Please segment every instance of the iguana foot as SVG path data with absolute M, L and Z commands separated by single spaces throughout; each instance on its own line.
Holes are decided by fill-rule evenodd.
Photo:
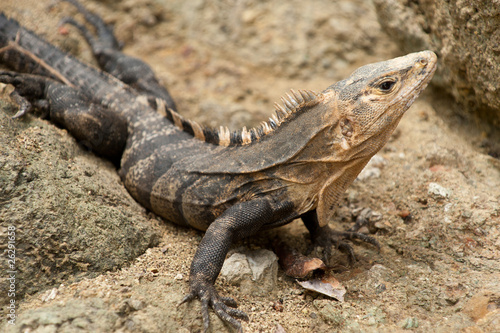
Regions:
M 372 237 L 359 232 L 351 231 L 341 232 L 333 230 L 327 225 L 322 227 L 319 225 L 317 216 L 315 211 L 311 211 L 302 215 L 301 217 L 305 225 L 310 232 L 313 245 L 315 245 L 323 247 L 325 251 L 325 256 L 327 260 L 331 257 L 331 249 L 334 247 L 342 252 L 347 253 L 349 262 L 350 263 L 354 262 L 356 259 L 352 246 L 344 240 L 359 240 L 373 245 L 380 249 L 379 243 Z
M 108 50 L 120 51 L 123 46 L 115 37 L 113 33 L 113 28 L 109 26 L 98 16 L 89 11 L 76 0 L 64 0 L 64 1 L 72 4 L 84 16 L 85 20 L 95 28 L 97 36 L 95 38 L 93 35 L 84 25 L 78 23 L 72 18 L 66 17 L 61 20 L 60 25 L 67 24 L 75 26 L 83 35 L 92 48 L 94 53 L 99 54 Z
M 344 240 L 359 240 L 373 245 L 380 249 L 380 245 L 373 237 L 357 232 L 341 232 L 333 230 L 328 226 L 324 226 L 326 227 L 321 228 L 321 232 L 316 233 L 313 237 L 313 243 L 314 245 L 323 247 L 325 251 L 325 256 L 327 260 L 331 257 L 331 249 L 334 248 L 338 249 L 342 252 L 346 253 L 348 256 L 349 263 L 355 262 L 356 258 L 354 251 L 351 245 Z
M 219 296 L 213 285 L 207 282 L 198 281 L 196 282 L 191 282 L 191 288 L 190 293 L 183 298 L 179 305 L 190 301 L 197 298 L 201 301 L 201 306 L 204 329 L 204 333 L 208 330 L 210 323 L 208 308 L 211 307 L 213 310 L 223 321 L 228 323 L 240 332 L 243 332 L 241 324 L 237 319 L 248 321 L 249 319 L 245 312 L 236 309 L 237 305 L 236 301 L 229 297 L 223 297 Z
M 29 74 L 18 73 L 9 71 L 0 71 L 0 83 L 9 84 L 13 85 L 15 89 L 10 93 L 10 97 L 19 107 L 19 111 L 12 118 L 19 118 L 28 113 L 32 112 L 34 108 L 41 110 L 44 114 L 48 113 L 49 104 L 44 95 L 45 84 L 48 79 L 43 77 Z

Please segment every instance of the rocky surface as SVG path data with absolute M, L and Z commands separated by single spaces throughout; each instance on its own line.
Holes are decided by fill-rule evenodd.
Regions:
M 433 83 L 443 88 L 454 96 L 464 107 L 457 110 L 474 113 L 487 122 L 494 125 L 494 130 L 500 131 L 500 2 L 487 0 L 477 1 L 419 1 L 397 0 L 374 0 L 381 25 L 398 43 L 404 51 L 409 52 L 425 49 L 432 49 L 439 55 L 440 65 Z
M 382 246 L 380 253 L 372 246 L 353 244 L 359 261 L 349 267 L 343 254 L 335 255 L 328 264 L 335 267 L 335 277 L 348 289 L 343 303 L 306 291 L 279 269 L 275 290 L 263 296 L 255 296 L 219 277 L 215 285 L 222 295 L 234 297 L 251 318 L 244 326 L 246 332 L 402 331 L 407 328 L 417 332 L 494 331 L 500 319 L 500 232 L 500 161 L 477 151 L 471 143 L 482 139 L 474 130 L 458 128 L 441 116 L 452 104 L 437 99 L 431 88 L 406 114 L 389 144 L 378 155 L 381 162 L 371 166 L 378 170 L 355 182 L 346 194 L 332 225 L 342 231 L 354 225 L 353 217 L 366 206 L 381 214 L 364 231 L 373 233 Z M 28 293 L 16 298 L 16 326 L 5 323 L 8 306 L 2 306 L 2 323 L 9 332 L 139 331 L 150 332 L 199 332 L 202 328 L 199 302 L 176 306 L 188 290 L 189 265 L 203 234 L 196 231 L 161 222 L 134 202 L 122 186 L 113 166 L 81 148 L 67 132 L 34 117 L 11 121 L 16 106 L 3 93 L 0 114 L 1 195 L 9 200 L 0 202 L 0 222 L 3 231 L 11 223 L 23 223 L 31 233 L 20 238 L 27 245 L 17 249 L 18 262 L 29 257 L 38 265 L 17 279 L 17 288 Z M 87 7 L 100 13 L 109 22 L 115 22 L 118 37 L 126 43 L 125 51 L 148 61 L 171 90 L 181 112 L 209 124 L 254 125 L 272 112 L 272 103 L 290 88 L 321 90 L 362 64 L 401 54 L 380 29 L 370 0 L 289 2 L 247 1 L 174 1 L 129 0 L 117 2 L 85 1 Z M 73 28 L 57 29 L 58 18 L 75 13 L 69 5 L 52 1 L 4 0 L 0 8 L 54 43 L 88 62 L 92 61 L 88 47 Z M 236 245 L 256 250 L 269 248 L 276 236 L 305 252 L 310 242 L 305 227 L 298 221 Z M 231 331 L 211 312 L 212 332 Z M 78 227 L 86 223 L 99 229 L 81 234 Z M 87 244 L 82 253 L 74 246 Z M 2 280 L 8 275 L 2 266 Z M 153 247 L 156 234 L 160 243 Z
M 85 276 L 94 277 L 100 273 L 118 268 L 134 259 L 150 247 L 159 244 L 158 222 L 145 216 L 143 209 L 129 196 L 123 187 L 113 165 L 84 150 L 63 130 L 57 128 L 45 121 L 34 118 L 19 120 L 10 119 L 17 109 L 0 100 L 1 109 L 0 116 L 0 185 L 0 221 L 2 230 L 0 241 L 3 251 L 7 250 L 8 228 L 14 226 L 15 260 L 16 284 L 16 293 L 19 300 L 27 293 L 32 294 L 65 281 L 74 281 Z M 0 293 L 0 304 L 5 305 L 9 300 L 7 293 Z M 8 260 L 1 260 L 0 265 L 3 272 L 8 271 Z M 1 279 L 0 284 L 2 290 L 7 290 L 7 280 Z

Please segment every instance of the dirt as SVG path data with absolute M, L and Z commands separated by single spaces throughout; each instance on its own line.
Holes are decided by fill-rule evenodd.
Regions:
M 353 244 L 359 261 L 348 267 L 344 254 L 335 255 L 329 264 L 336 267 L 336 276 L 348 290 L 342 303 L 306 291 L 280 270 L 276 290 L 264 297 L 245 294 L 219 278 L 215 284 L 221 294 L 233 296 L 251 320 L 243 325 L 246 332 L 276 332 L 279 324 L 287 332 L 396 332 L 406 330 L 418 332 L 498 332 L 500 325 L 500 161 L 483 153 L 479 145 L 481 134 L 473 124 L 465 124 L 453 115 L 454 102 L 430 86 L 404 117 L 390 142 L 378 155 L 384 159 L 378 165 L 379 175 L 356 181 L 347 192 L 332 223 L 336 229 L 345 230 L 353 225 L 353 210 L 365 206 L 382 214 L 382 219 L 367 228 L 381 244 L 380 252 L 370 245 Z M 226 124 L 233 128 L 255 125 L 272 112 L 272 103 L 290 88 L 321 90 L 347 75 L 359 65 L 400 55 L 397 49 L 381 31 L 370 0 L 291 2 L 247 1 L 169 1 L 133 0 L 129 1 L 83 2 L 88 8 L 101 14 L 106 21 L 114 23 L 117 37 L 126 43 L 125 51 L 148 62 L 170 90 L 182 114 L 210 125 Z M 135 217 L 160 229 L 160 244 L 149 249 L 132 262 L 94 277 L 66 278 L 39 292 L 26 294 L 18 303 L 16 325 L 4 324 L 10 332 L 138 331 L 147 332 L 196 332 L 202 329 L 199 302 L 176 306 L 187 290 L 189 265 L 203 234 L 158 221 L 153 215 L 130 203 L 127 191 L 116 191 L 116 205 L 133 209 Z M 71 51 L 86 62 L 93 62 L 89 49 L 74 29 L 57 29 L 58 19 L 75 13 L 71 6 L 53 1 L 3 0 L 0 8 L 63 49 Z M 236 245 L 251 248 L 270 248 L 271 240 L 278 236 L 305 252 L 309 242 L 306 230 L 298 220 L 287 226 L 270 231 Z M 78 146 L 68 133 L 54 127 L 57 134 L 53 140 L 81 152 L 73 163 L 98 163 L 96 158 Z M 53 126 L 46 121 L 28 117 L 25 125 L 48 136 Z M 212 332 L 230 331 L 212 312 Z M 4 93 L 2 100 L 7 104 L 1 112 L 11 117 L 15 108 Z M 112 173 L 113 166 L 104 162 L 100 167 Z M 27 146 L 11 144 L 9 148 L 23 151 Z M 36 153 L 50 157 L 49 147 Z M 98 173 L 93 176 L 94 183 L 106 176 Z M 48 170 L 39 173 L 39 178 L 49 178 Z M 278 300 L 284 304 L 282 308 L 273 306 Z M 0 135 L 7 136 L 9 131 L 2 129 Z M 5 306 L 2 310 L 2 322 L 7 311 Z M 96 187 L 96 195 L 106 190 Z

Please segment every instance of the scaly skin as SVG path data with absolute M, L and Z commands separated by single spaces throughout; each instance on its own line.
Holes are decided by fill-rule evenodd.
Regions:
M 214 285 L 231 244 L 242 238 L 252 236 L 262 230 L 279 226 L 301 217 L 310 232 L 313 241 L 327 247 L 334 246 L 354 257 L 352 249 L 343 239 L 359 239 L 379 246 L 372 237 L 352 232 L 336 232 L 327 225 L 341 196 L 373 155 L 383 147 L 405 112 L 431 79 L 436 67 L 436 55 L 429 50 L 361 67 L 346 79 L 332 85 L 320 93 L 305 91 L 292 92 L 283 99 L 284 106 L 276 106 L 277 113 L 260 127 L 231 133 L 227 129 L 213 130 L 181 117 L 167 91 L 159 85 L 150 68 L 139 60 L 123 55 L 110 29 L 100 18 L 89 12 L 73 0 L 69 0 L 97 30 L 96 38 L 84 26 L 69 18 L 64 21 L 76 26 L 89 42 L 100 65 L 107 73 L 92 68 L 52 46 L 4 16 L 0 16 L 0 60 L 15 72 L 0 72 L 0 82 L 14 84 L 13 97 L 20 105 L 19 117 L 29 112 L 32 104 L 41 105 L 49 109 L 51 119 L 65 127 L 77 138 L 98 154 L 120 161 L 120 175 L 130 194 L 144 206 L 169 221 L 206 231 L 192 262 L 190 273 L 190 290 L 183 302 L 198 298 L 202 303 L 202 314 L 205 330 L 209 327 L 208 307 L 212 308 L 220 318 L 241 330 L 240 320 L 248 320 L 246 313 L 233 308 L 237 305 L 233 299 L 219 296 Z

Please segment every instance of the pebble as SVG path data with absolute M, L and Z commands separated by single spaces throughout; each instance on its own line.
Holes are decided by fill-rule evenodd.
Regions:
M 402 326 L 403 329 L 407 329 L 418 328 L 419 325 L 418 320 L 418 319 L 414 317 L 410 317 L 405 319 L 401 326 Z
M 436 198 L 440 199 L 444 199 L 449 197 L 450 195 L 450 190 L 436 183 L 432 182 L 428 184 L 428 193 Z
M 252 251 L 245 251 L 241 253 L 234 253 L 225 261 L 220 274 L 223 277 L 231 284 L 239 286 L 244 291 L 251 294 L 260 295 L 264 295 L 274 290 L 277 282 L 278 260 L 277 256 L 271 251 L 263 249 Z

